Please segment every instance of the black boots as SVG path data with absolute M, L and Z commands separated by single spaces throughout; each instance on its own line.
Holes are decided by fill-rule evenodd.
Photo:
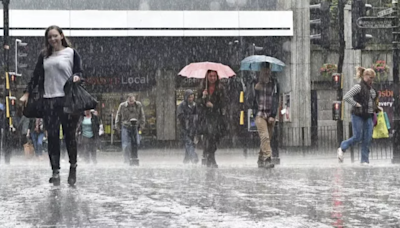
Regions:
M 215 159 L 215 152 L 213 153 L 208 153 L 207 155 L 207 159 L 206 164 L 208 168 L 218 168 L 218 166 Z
M 77 164 L 73 165 L 70 166 L 70 167 L 68 179 L 68 184 L 72 186 L 74 186 L 76 182 L 76 170 Z M 59 186 L 60 184 L 60 177 L 59 170 L 53 170 L 53 172 L 52 176 L 49 180 L 49 183 L 52 183 L 54 187 L 55 186 Z
M 77 164 L 73 165 L 70 166 L 70 167 L 68 179 L 68 184 L 72 186 L 74 186 L 76 182 L 76 170 Z
M 60 177 L 59 170 L 53 170 L 53 172 L 52 176 L 49 180 L 49 183 L 52 183 L 54 187 L 55 186 L 59 186 L 60 184 Z
M 131 158 L 129 163 L 131 167 L 132 166 L 139 166 L 139 159 L 137 158 Z

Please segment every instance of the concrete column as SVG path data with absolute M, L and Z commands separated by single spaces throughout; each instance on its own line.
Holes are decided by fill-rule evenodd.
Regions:
M 361 50 L 352 50 L 352 33 L 351 20 L 352 22 L 351 13 L 351 5 L 346 5 L 344 17 L 345 21 L 345 40 L 346 44 L 345 57 L 343 69 L 343 94 L 345 94 L 352 86 L 358 82 L 355 77 L 356 75 L 356 67 L 362 65 Z M 345 103 L 344 110 L 344 129 L 345 135 L 344 139 L 348 137 L 348 125 L 351 120 L 351 116 L 350 112 L 351 110 L 351 106 Z
M 292 120 L 291 127 L 311 127 L 311 93 L 310 64 L 310 23 L 309 0 L 292 0 L 292 4 L 294 28 L 294 35 L 291 41 L 291 61 L 288 67 L 290 70 L 290 82 L 292 87 L 291 94 L 291 110 Z
M 156 73 L 157 86 L 156 109 L 156 118 L 157 140 L 176 140 L 176 116 L 175 109 L 176 111 L 175 94 L 175 81 L 176 73 L 172 71 L 158 69 Z

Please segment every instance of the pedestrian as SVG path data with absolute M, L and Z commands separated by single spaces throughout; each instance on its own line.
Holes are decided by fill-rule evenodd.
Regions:
M 18 108 L 17 114 L 17 118 L 15 118 L 13 119 L 13 123 L 15 123 L 14 127 L 16 128 L 15 134 L 18 138 L 20 143 L 18 144 L 18 148 L 22 147 L 22 146 L 28 142 L 28 138 L 26 136 L 29 128 L 30 120 L 30 119 L 22 115 L 22 108 Z
M 272 168 L 275 166 L 272 162 L 272 152 L 270 143 L 276 119 L 277 112 L 279 105 L 279 87 L 277 82 L 271 77 L 271 73 L 270 64 L 265 62 L 261 64 L 259 75 L 259 79 L 255 87 L 255 97 L 253 107 L 254 112 L 256 116 L 255 122 L 258 132 L 260 139 L 260 148 L 259 155 L 257 163 L 259 168 Z
M 198 157 L 195 151 L 195 145 L 194 140 L 196 135 L 197 113 L 197 109 L 196 104 L 194 101 L 194 94 L 192 90 L 189 89 L 184 92 L 184 99 L 182 103 L 178 107 L 177 114 L 181 129 L 181 138 L 185 145 L 185 150 L 184 163 L 186 164 L 190 162 L 196 164 L 198 163 Z
M 56 186 L 60 184 L 60 141 L 59 137 L 60 133 L 60 123 L 63 127 L 63 134 L 65 138 L 69 159 L 70 167 L 68 179 L 69 185 L 74 185 L 76 181 L 77 155 L 77 145 L 75 136 L 77 124 L 79 119 L 79 115 L 64 113 L 64 86 L 71 77 L 74 83 L 79 83 L 82 77 L 81 58 L 77 51 L 71 48 L 70 43 L 64 35 L 62 29 L 57 26 L 49 26 L 45 32 L 45 47 L 39 56 L 33 75 L 28 85 L 25 93 L 20 100 L 26 103 L 33 90 L 38 86 L 39 92 L 43 93 L 43 108 L 44 112 L 43 116 L 44 124 L 48 133 L 48 150 L 52 172 L 52 176 L 49 182 Z
M 373 81 L 375 78 L 376 74 L 374 70 L 370 68 L 357 67 L 357 78 L 361 79 L 359 83 L 354 85 L 345 95 L 342 99 L 352 106 L 351 113 L 351 117 L 353 136 L 349 139 L 343 141 L 337 151 L 337 155 L 339 162 L 343 162 L 344 158 L 343 154 L 348 148 L 361 141 L 361 165 L 369 165 L 369 147 L 372 139 L 373 129 L 373 118 L 374 112 L 382 111 L 382 108 L 378 106 L 378 92 L 372 87 Z
M 139 131 L 143 130 L 145 126 L 145 116 L 142 104 L 138 100 L 137 102 L 134 94 L 128 94 L 128 97 L 126 101 L 121 103 L 118 108 L 115 121 L 115 127 L 117 131 L 120 131 L 122 146 L 123 153 L 124 157 L 124 162 L 133 165 L 138 165 L 134 163 L 138 159 L 137 152 L 138 148 L 140 144 L 140 138 Z M 138 126 L 132 126 L 131 119 L 136 119 Z M 136 144 L 132 145 L 132 140 Z
M 80 119 L 78 125 L 78 134 L 80 138 L 80 144 L 82 149 L 84 162 L 88 163 L 93 162 L 93 164 L 97 164 L 97 147 L 99 135 L 99 127 L 100 123 L 97 111 L 93 110 L 86 110 L 83 115 Z
M 41 118 L 31 118 L 29 122 L 29 127 L 26 134 L 28 139 L 30 138 L 32 141 L 34 148 L 35 152 L 35 156 L 40 160 L 43 160 L 43 155 L 42 157 L 43 151 L 43 141 L 45 129 L 44 130 L 43 119 Z
M 198 130 L 199 134 L 203 135 L 203 165 L 204 163 L 211 168 L 218 168 L 215 157 L 215 153 L 217 149 L 217 145 L 222 137 L 226 134 L 227 129 L 226 122 L 226 108 L 225 110 L 226 102 L 225 89 L 220 82 L 219 77 L 216 71 L 209 70 L 201 84 L 201 87 L 198 92 L 197 99 L 197 103 L 199 114 Z

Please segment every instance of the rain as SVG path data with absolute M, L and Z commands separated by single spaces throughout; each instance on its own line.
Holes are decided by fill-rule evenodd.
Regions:
M 399 76 L 400 48 L 399 44 L 400 6 L 396 0 L 69 0 L 36 1 L 18 0 L 1 0 L 0 38 L 3 48 L 1 53 L 0 102 L 0 227 L 262 227 L 400 227 L 399 193 L 400 149 Z

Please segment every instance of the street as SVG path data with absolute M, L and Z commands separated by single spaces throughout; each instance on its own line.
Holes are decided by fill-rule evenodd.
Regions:
M 141 167 L 132 168 L 122 163 L 121 153 L 100 153 L 97 166 L 80 162 L 78 168 L 78 180 L 75 188 L 67 186 L 68 162 L 62 162 L 61 187 L 53 187 L 48 182 L 51 172 L 47 161 L 26 160 L 21 156 L 14 157 L 10 166 L 0 165 L 0 227 L 200 227 L 370 227 L 400 227 L 400 219 L 399 166 L 390 164 L 390 160 L 373 160 L 370 166 L 362 166 L 358 163 L 351 164 L 347 156 L 344 164 L 338 164 L 335 157 L 306 157 L 282 155 L 281 165 L 272 170 L 256 169 L 256 157 L 252 156 L 246 160 L 238 153 L 231 155 L 222 152 L 217 158 L 220 169 L 209 169 L 196 165 L 183 165 L 181 155 L 156 155 L 144 152 L 140 156 Z

